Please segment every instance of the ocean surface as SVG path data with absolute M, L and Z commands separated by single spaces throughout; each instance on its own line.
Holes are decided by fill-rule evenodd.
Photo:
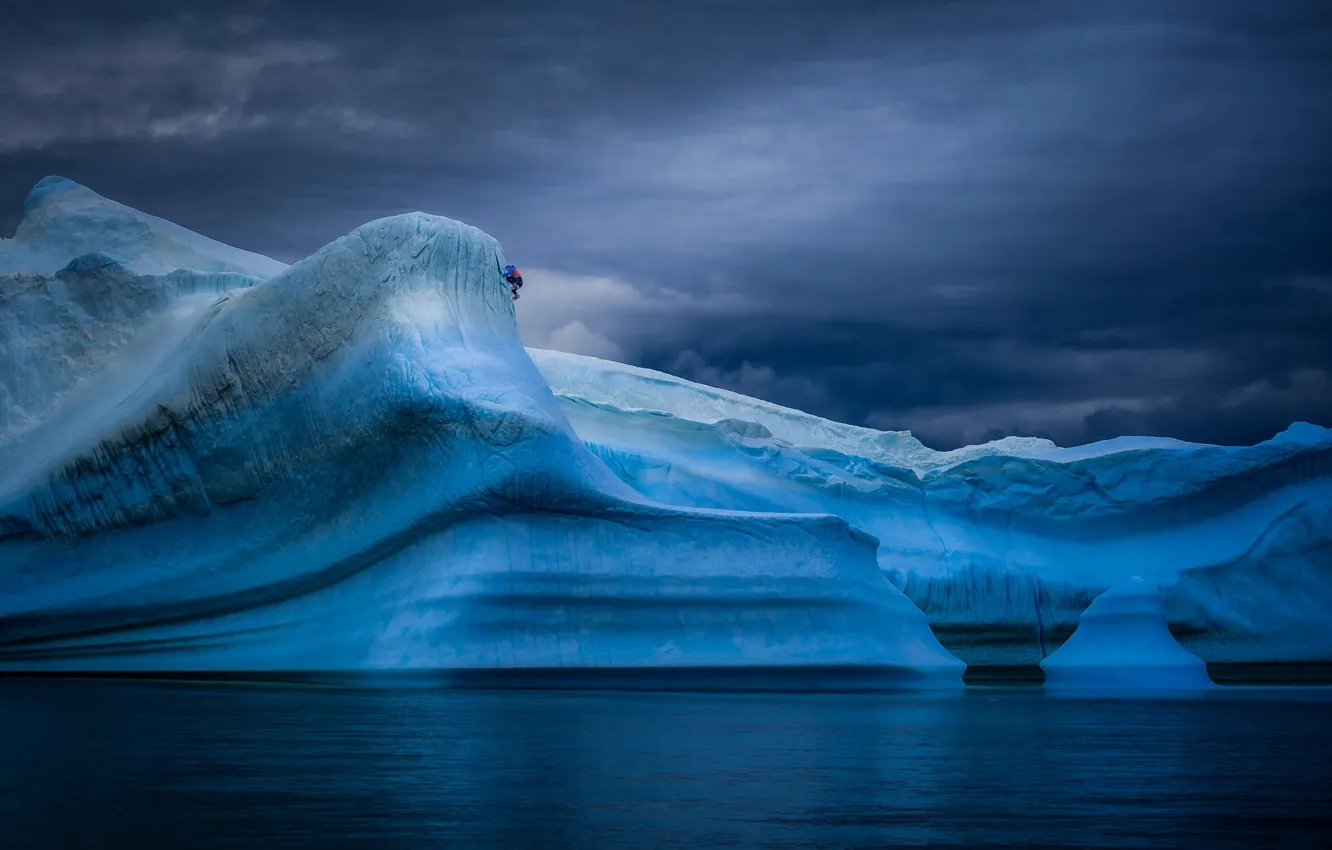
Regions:
M 1198 700 L 1121 701 L 1056 699 L 1033 689 L 973 688 L 962 694 L 746 694 L 531 691 L 364 690 L 307 686 L 0 679 L 0 848 L 92 847 L 389 847 L 418 848 L 633 847 L 1332 847 L 1332 692 L 1314 689 L 1235 690 Z

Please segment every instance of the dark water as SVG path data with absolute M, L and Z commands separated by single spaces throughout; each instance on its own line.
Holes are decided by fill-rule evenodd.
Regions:
M 832 847 L 949 846 L 1332 847 L 1332 693 L 1243 691 L 1200 701 L 1058 701 L 1034 692 L 977 689 L 949 697 L 878 695 L 744 695 L 565 692 L 378 691 L 237 685 L 4 680 L 0 682 L 0 848 L 221 846 L 390 847 Z

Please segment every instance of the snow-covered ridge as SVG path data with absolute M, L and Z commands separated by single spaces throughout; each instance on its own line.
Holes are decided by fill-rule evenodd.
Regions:
M 268 279 L 220 277 L 216 269 L 145 274 L 163 255 L 133 256 L 67 236 L 80 230 L 53 217 L 40 232 L 62 234 L 50 244 L 30 236 L 24 250 L 48 258 L 59 271 L 8 277 L 5 352 L 24 352 L 26 377 L 7 367 L 3 385 L 24 404 L 0 439 L 0 665 L 6 669 L 234 670 L 338 670 L 627 667 L 828 666 L 875 671 L 876 680 L 958 686 L 962 665 L 939 646 L 922 615 L 878 571 L 873 538 L 834 515 L 748 514 L 657 504 L 626 485 L 579 440 L 518 339 L 498 242 L 475 228 L 442 217 L 415 213 L 370 222 Z M 149 234 L 135 245 L 200 244 L 149 223 Z
M 828 449 L 873 461 L 913 469 L 919 474 L 985 455 L 1029 456 L 1058 451 L 1051 441 L 1038 438 L 1009 437 L 986 444 L 942 452 L 929 449 L 907 431 L 883 431 L 826 420 L 800 411 L 644 368 L 555 351 L 533 350 L 531 354 L 551 382 L 552 390 L 562 398 L 585 401 L 631 414 L 640 411 L 665 412 L 694 422 L 713 423 L 728 419 L 754 422 L 767 428 L 775 437 L 796 446 Z

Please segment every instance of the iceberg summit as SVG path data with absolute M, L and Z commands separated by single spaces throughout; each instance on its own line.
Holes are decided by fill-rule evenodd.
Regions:
M 0 239 L 0 672 L 419 672 L 459 677 L 509 671 L 556 675 L 617 671 L 822 671 L 877 685 L 960 687 L 963 665 L 1038 665 L 1069 639 L 1092 600 L 1136 575 L 1157 588 L 1170 634 L 1204 662 L 1332 662 L 1332 431 L 1301 423 L 1255 447 L 1218 447 L 1144 436 L 1067 449 L 1026 437 L 936 453 L 909 435 L 841 424 L 634 366 L 521 346 L 500 245 L 481 230 L 418 212 L 370 222 L 292 266 L 222 244 L 106 199 L 67 179 L 46 177 L 30 194 L 14 239 Z
M 875 538 L 832 514 L 738 512 L 658 503 L 624 483 L 580 440 L 518 338 L 500 245 L 479 229 L 420 212 L 370 222 L 290 267 L 238 251 L 111 202 L 70 181 L 47 177 L 34 190 L 15 238 L 0 243 L 0 668 L 2 671 L 425 671 L 796 668 L 860 671 L 877 683 L 960 686 L 963 664 L 943 649 L 920 612 L 878 570 Z

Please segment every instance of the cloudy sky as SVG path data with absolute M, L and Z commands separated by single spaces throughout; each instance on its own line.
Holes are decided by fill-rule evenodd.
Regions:
M 182 13 L 179 3 L 45 0 L 5 12 L 0 38 L 0 234 L 11 235 L 27 190 L 45 174 L 63 174 L 111 197 L 239 246 L 293 262 L 368 219 L 419 209 L 472 222 L 500 239 L 529 282 L 517 307 L 528 344 L 627 360 L 858 424 L 909 429 L 938 449 L 1008 434 L 1049 436 L 1064 445 L 1136 432 L 1223 443 L 1258 442 L 1298 419 L 1332 426 L 1332 15 L 1327 0 L 1243 0 L 1058 2 L 987 0 L 641 3 L 256 2 Z

